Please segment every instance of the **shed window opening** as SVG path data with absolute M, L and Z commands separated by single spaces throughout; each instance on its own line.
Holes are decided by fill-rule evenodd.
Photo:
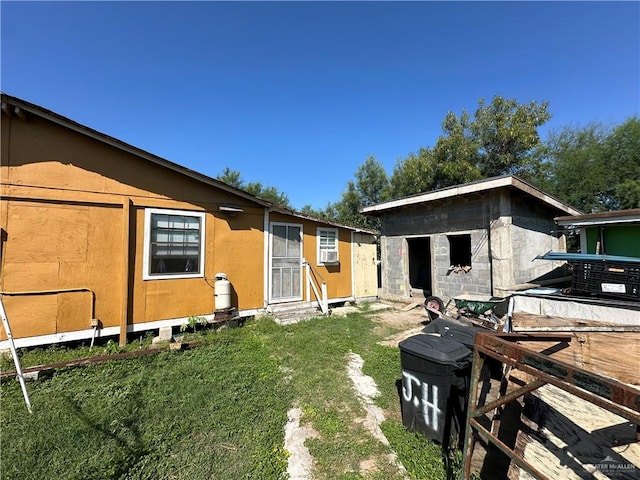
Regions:
M 193 276 L 201 274 L 202 263 L 203 217 L 199 215 L 176 214 L 170 213 L 151 213 L 149 217 L 149 244 L 148 271 L 150 276 L 179 275 Z
M 448 236 L 450 251 L 450 263 L 451 267 L 457 267 L 462 268 L 467 267 L 471 268 L 472 264 L 471 259 L 472 255 L 471 248 L 471 234 L 465 234 L 463 235 L 450 235 Z
M 318 263 L 334 263 L 338 261 L 338 234 L 337 229 L 318 229 L 317 235 L 318 239 Z

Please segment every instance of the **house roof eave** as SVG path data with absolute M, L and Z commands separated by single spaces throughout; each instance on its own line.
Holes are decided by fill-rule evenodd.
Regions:
M 562 216 L 553 218 L 559 226 L 571 226 L 575 227 L 611 224 L 615 224 L 640 223 L 640 208 L 638 209 L 632 209 L 616 211 L 601 212 L 569 216 Z
M 390 210 L 423 203 L 427 203 L 448 198 L 502 188 L 515 188 L 528 194 L 536 198 L 544 203 L 570 215 L 578 215 L 582 213 L 578 210 L 548 194 L 528 183 L 516 177 L 507 175 L 454 186 L 378 204 L 365 207 L 360 210 L 362 214 L 377 215 Z
M 91 128 L 51 111 L 21 99 L 2 93 L 3 112 L 8 109 L 5 106 L 9 104 L 22 111 L 32 114 L 59 125 L 120 150 L 161 166 L 204 183 L 236 195 L 265 207 L 271 207 L 273 203 L 264 200 L 240 189 L 231 186 L 223 182 L 170 161 Z
M 281 206 L 229 185 L 223 182 L 170 161 L 79 123 L 54 112 L 16 97 L 2 93 L 2 110 L 4 114 L 10 115 L 14 112 L 19 116 L 24 116 L 24 111 L 108 145 L 173 171 L 240 197 L 255 203 L 269 210 L 338 227 L 360 232 L 376 235 L 377 231 L 359 227 L 342 224 L 325 219 L 309 216 Z M 238 208 L 223 205 L 222 210 L 227 212 L 238 213 Z M 9 108 L 10 104 L 14 108 Z

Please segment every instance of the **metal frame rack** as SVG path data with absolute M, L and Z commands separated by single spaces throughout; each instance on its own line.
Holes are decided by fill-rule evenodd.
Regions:
M 497 433 L 499 429 L 500 413 L 505 406 L 534 391 L 548 383 L 586 401 L 603 408 L 628 420 L 635 425 L 640 425 L 640 391 L 616 380 L 599 375 L 555 359 L 543 352 L 537 352 L 526 347 L 527 341 L 544 342 L 549 341 L 552 352 L 554 343 L 571 341 L 568 334 L 509 334 L 479 333 L 476 337 L 470 387 L 464 446 L 463 480 L 470 480 L 472 457 L 477 438 L 496 447 L 521 469 L 538 479 L 545 480 L 550 479 L 534 465 L 498 438 Z M 479 393 L 483 379 L 481 374 L 486 361 L 490 358 L 496 359 L 503 364 L 503 371 L 498 398 L 485 404 Z M 510 375 L 517 370 L 525 373 L 526 380 L 508 389 Z M 478 419 L 494 410 L 490 430 L 485 428 Z

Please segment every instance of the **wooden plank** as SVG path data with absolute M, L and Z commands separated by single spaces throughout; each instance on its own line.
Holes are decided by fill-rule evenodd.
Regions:
M 611 478 L 629 479 L 636 478 L 640 470 L 640 445 L 635 439 L 636 427 L 621 417 L 572 395 L 551 385 L 547 385 L 538 390 L 535 394 L 528 395 L 522 403 L 522 427 L 518 434 L 515 446 L 515 451 L 549 478 L 559 478 L 573 480 L 588 478 L 605 479 L 604 470 L 609 462 L 614 465 L 627 467 L 627 472 L 616 471 L 616 476 Z M 513 465 L 510 466 L 508 477 L 512 480 L 533 478 Z
M 416 301 L 409 304 L 402 308 L 402 311 L 409 311 L 421 305 L 423 305 L 424 301 L 422 300 L 418 301 Z
M 83 206 L 70 207 L 65 205 L 33 204 L 24 204 L 12 203 L 9 212 L 7 231 L 11 233 L 11 242 L 5 253 L 7 262 L 21 263 L 27 259 L 34 263 L 60 262 L 77 263 L 84 263 L 87 259 L 87 242 L 89 218 L 88 208 Z M 46 231 L 46 235 L 41 234 Z
M 41 202 L 51 202 L 51 204 L 89 204 L 118 206 L 122 203 L 119 195 L 110 195 L 102 193 L 91 192 L 79 190 L 62 190 L 53 188 L 49 189 L 45 188 L 38 188 L 22 185 L 2 185 L 0 188 L 0 196 L 13 200 Z
M 632 385 L 640 385 L 640 336 L 640 332 L 576 332 L 571 335 L 571 342 L 555 343 L 544 341 L 532 341 L 521 342 L 526 348 L 539 352 L 543 352 L 551 358 L 565 362 L 588 371 L 616 379 L 624 383 Z
M 518 284 L 506 287 L 495 287 L 499 290 L 506 291 L 519 291 L 531 289 L 540 287 L 544 286 L 553 285 L 561 283 L 568 282 L 572 280 L 572 276 L 565 276 L 561 277 L 543 280 L 533 283 Z
M 640 318 L 637 325 L 631 325 L 621 324 L 614 321 L 607 321 L 588 319 L 560 317 L 560 316 L 541 315 L 521 312 L 514 312 L 512 315 L 512 324 L 514 332 L 558 331 L 636 331 L 640 332 Z
M 11 318 L 11 328 L 14 339 L 33 336 L 50 334 L 56 332 L 56 321 L 58 310 L 58 302 L 57 295 L 52 294 L 50 295 L 20 296 L 4 296 L 3 300 L 8 317 Z M 0 332 L 0 340 L 5 340 L 7 337 L 3 328 Z
M 93 294 L 89 291 L 78 291 L 74 292 L 61 292 L 56 295 L 58 304 L 55 333 L 59 333 L 83 330 L 91 328 L 91 320 L 93 313 Z

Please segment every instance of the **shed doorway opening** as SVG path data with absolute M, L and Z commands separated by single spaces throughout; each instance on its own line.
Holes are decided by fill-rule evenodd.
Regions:
M 430 237 L 421 237 L 417 238 L 407 238 L 409 258 L 409 280 L 412 291 L 419 290 L 425 297 L 432 294 L 431 257 L 431 241 Z

